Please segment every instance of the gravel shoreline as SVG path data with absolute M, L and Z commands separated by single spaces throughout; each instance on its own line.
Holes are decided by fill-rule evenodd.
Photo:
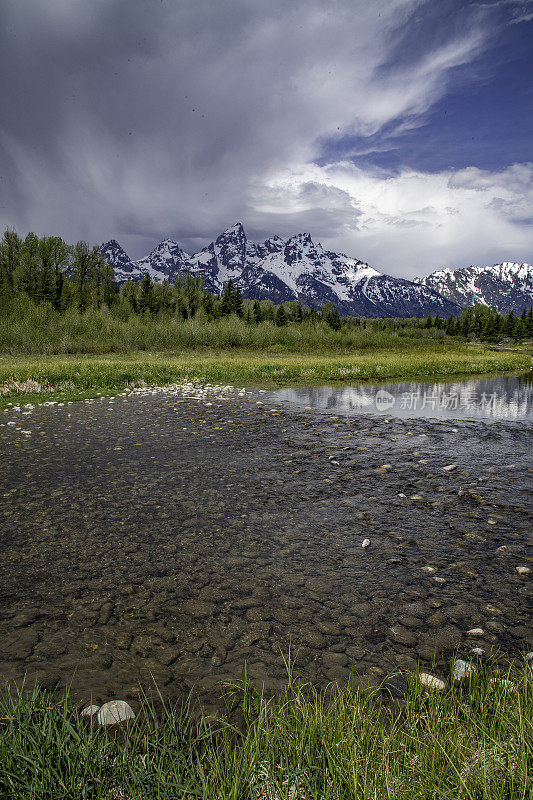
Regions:
M 531 604 L 531 461 L 533 424 L 492 423 L 345 417 L 273 407 L 264 395 L 241 390 L 192 387 L 152 393 L 147 391 L 73 404 L 46 406 L 1 414 L 0 457 L 2 465 L 0 589 L 0 681 L 37 681 L 50 688 L 71 686 L 80 699 L 133 698 L 154 679 L 165 697 L 180 697 L 191 690 L 209 703 L 218 695 L 218 682 L 240 678 L 245 660 L 251 678 L 273 692 L 285 681 L 284 659 L 290 649 L 298 673 L 319 686 L 348 679 L 351 667 L 362 681 L 376 682 L 393 669 L 432 665 L 444 672 L 454 653 L 467 660 L 495 655 L 516 659 L 532 649 Z

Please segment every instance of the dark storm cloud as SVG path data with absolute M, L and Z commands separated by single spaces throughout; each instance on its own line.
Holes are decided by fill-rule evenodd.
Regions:
M 0 127 L 0 224 L 41 233 L 59 233 L 72 242 L 82 237 L 97 243 L 113 236 L 125 244 L 133 257 L 143 254 L 163 237 L 172 234 L 193 251 L 231 223 L 241 219 L 255 238 L 263 238 L 277 232 L 287 235 L 303 229 L 357 256 L 365 201 L 365 186 L 331 185 L 331 173 L 302 174 L 319 152 L 318 141 L 348 133 L 363 138 L 373 136 L 384 126 L 418 118 L 442 93 L 449 70 L 472 59 L 486 40 L 485 21 L 462 30 L 443 29 L 442 36 L 395 70 L 390 65 L 399 43 L 431 3 L 414 0 L 379 0 L 370 4 L 361 0 L 271 0 L 266 4 L 253 0 L 179 0 L 4 0 L 0 10 L 0 70 L 3 100 Z M 377 243 L 368 250 L 379 257 L 381 251 Z

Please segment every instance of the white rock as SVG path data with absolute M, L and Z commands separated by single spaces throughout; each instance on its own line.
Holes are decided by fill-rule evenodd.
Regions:
M 461 659 L 456 659 L 454 663 L 453 670 L 453 677 L 455 681 L 460 681 L 474 674 L 476 670 L 473 665 Z
M 403 493 L 398 493 L 398 497 L 403 498 L 404 498 L 407 496 Z
M 482 656 L 484 652 L 484 649 L 480 647 L 474 647 L 476 648 L 472 648 L 471 651 L 472 653 L 478 656 Z
M 478 626 L 467 631 L 467 635 L 479 636 L 483 636 L 484 634 L 484 630 Z
M 371 544 L 370 540 L 367 538 L 365 538 L 362 543 L 361 546 L 362 548 L 366 548 L 367 547 Z
M 121 700 L 116 700 L 105 703 L 98 711 L 98 723 L 103 726 L 113 725 L 130 719 L 134 719 L 135 715 L 129 704 Z
M 90 717 L 97 713 L 99 711 L 100 707 L 101 706 L 95 705 L 90 705 L 86 707 L 81 711 L 81 716 L 84 717 Z
M 530 572 L 530 568 L 525 566 L 519 566 L 515 568 L 517 569 L 516 570 L 519 575 L 525 575 L 529 573 Z
M 432 566 L 427 565 L 423 567 L 422 566 L 422 571 L 431 574 L 436 572 L 436 568 L 432 567 Z
M 449 464 L 451 465 L 444 466 L 442 469 L 445 471 L 450 472 L 458 468 L 456 464 Z
M 443 585 L 446 583 L 446 579 L 442 577 L 436 576 L 433 579 L 435 582 L 441 585 Z
M 432 675 L 428 673 L 421 673 L 419 677 L 420 683 L 424 686 L 441 691 L 445 689 L 445 682 Z
M 532 651 L 530 652 L 529 652 L 525 655 L 525 659 L 528 661 L 533 661 L 533 651 Z

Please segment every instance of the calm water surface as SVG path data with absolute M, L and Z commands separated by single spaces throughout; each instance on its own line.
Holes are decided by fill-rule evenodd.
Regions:
M 449 419 L 518 420 L 533 420 L 533 372 L 522 375 L 509 377 L 474 378 L 461 381 L 418 382 L 414 381 L 374 385 L 366 383 L 354 386 L 337 388 L 326 386 L 282 389 L 268 394 L 271 400 L 290 404 L 296 407 L 330 411 L 341 414 L 382 414 L 389 416 L 408 418 L 418 417 Z

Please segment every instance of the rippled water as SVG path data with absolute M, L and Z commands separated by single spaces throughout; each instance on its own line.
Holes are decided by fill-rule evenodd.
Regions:
M 533 372 L 510 377 L 473 378 L 465 380 L 430 382 L 419 382 L 415 381 L 374 385 L 366 383 L 345 387 L 324 386 L 282 389 L 268 394 L 271 401 L 287 403 L 297 407 L 331 411 L 342 414 L 382 414 L 389 416 L 408 418 L 419 417 L 446 419 L 520 420 L 533 420 Z

